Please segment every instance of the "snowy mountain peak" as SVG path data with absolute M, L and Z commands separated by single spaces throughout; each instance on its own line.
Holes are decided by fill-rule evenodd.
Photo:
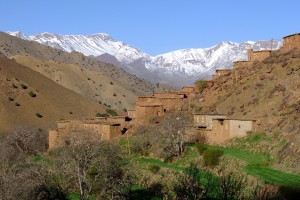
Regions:
M 86 37 L 93 38 L 98 38 L 98 37 L 102 39 L 103 40 L 107 40 L 116 41 L 116 40 L 112 38 L 109 34 L 103 33 L 98 33 L 90 35 L 89 35 Z
M 7 32 L 7 33 L 20 38 L 35 41 L 45 45 L 71 52 L 75 50 L 89 56 L 94 56 L 103 61 L 111 63 L 122 67 L 130 72 L 140 76 L 153 82 L 163 82 L 180 85 L 193 83 L 196 79 L 203 78 L 207 78 L 217 69 L 231 68 L 234 61 L 243 60 L 247 60 L 247 50 L 250 44 L 254 50 L 279 49 L 283 42 L 278 40 L 270 41 L 250 41 L 239 43 L 228 41 L 224 41 L 218 44 L 208 48 L 191 48 L 178 50 L 155 56 L 151 56 L 144 52 L 136 48 L 114 39 L 109 35 L 105 33 L 98 33 L 90 35 L 64 35 L 48 33 L 46 32 L 26 37 L 22 32 Z
M 18 37 L 25 40 L 27 39 L 25 35 L 21 32 L 19 31 L 15 31 L 17 32 L 5 32 L 13 36 Z

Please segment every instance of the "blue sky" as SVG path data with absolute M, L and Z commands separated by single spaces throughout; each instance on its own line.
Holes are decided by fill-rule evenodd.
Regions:
M 248 1 L 238 0 L 143 0 L 49 0 L 0 0 L 0 31 L 23 31 L 26 35 L 47 32 L 62 34 L 90 34 L 102 32 L 110 34 L 114 38 L 136 47 L 152 55 L 164 53 L 174 50 L 186 48 L 202 48 L 209 47 L 223 41 L 230 41 L 239 42 L 251 40 L 260 40 L 279 39 L 289 34 L 300 32 L 300 0 L 254 0 Z

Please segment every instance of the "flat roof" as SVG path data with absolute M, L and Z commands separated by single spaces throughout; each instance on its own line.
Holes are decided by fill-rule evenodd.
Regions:
M 125 118 L 129 116 L 108 116 L 110 117 L 106 117 L 109 118 Z
M 156 98 L 153 96 L 139 96 L 136 98 Z
M 293 33 L 295 34 L 291 34 L 284 37 L 282 38 L 292 37 L 290 36 L 300 35 L 300 33 Z
M 156 104 L 150 105 L 152 104 L 149 104 L 145 105 L 138 105 L 136 106 L 143 107 L 161 107 L 164 105 L 160 104 Z
M 235 61 L 232 63 L 239 63 L 246 62 L 250 62 L 247 60 L 243 60 L 241 61 Z
M 272 50 L 261 50 L 257 51 L 253 51 L 253 53 L 266 52 L 272 52 Z
M 179 91 L 172 91 L 168 92 L 164 93 L 165 92 L 157 93 L 153 93 L 153 95 L 160 94 L 168 95 L 169 94 L 187 94 L 187 92 Z
M 230 71 L 232 69 L 216 69 L 216 71 Z
M 206 113 L 193 113 L 193 115 L 210 115 L 208 116 L 219 115 L 226 116 L 226 114 L 220 114 Z
M 107 125 L 116 126 L 120 125 L 120 123 L 108 122 L 84 122 L 84 124 L 88 124 L 103 125 Z
M 84 120 L 91 120 L 102 119 L 106 119 L 106 117 L 90 117 L 88 118 L 84 118 Z
M 253 119 L 245 119 L 231 118 L 216 118 L 211 120 L 228 120 L 226 121 L 230 120 L 241 121 L 257 121 Z

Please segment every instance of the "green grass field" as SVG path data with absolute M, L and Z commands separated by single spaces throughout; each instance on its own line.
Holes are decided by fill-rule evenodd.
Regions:
M 228 148 L 217 146 L 208 146 L 208 148 L 217 149 L 223 150 L 226 156 L 227 155 L 233 157 L 237 159 L 245 161 L 247 165 L 244 168 L 245 172 L 246 172 L 250 175 L 254 176 L 265 182 L 277 185 L 289 186 L 294 187 L 299 187 L 300 189 L 300 175 L 287 173 L 282 171 L 276 170 L 264 165 L 268 163 L 269 162 L 268 155 L 248 152 L 247 151 L 243 151 L 233 148 Z
M 300 187 L 300 175 L 294 174 L 290 174 L 283 171 L 275 170 L 270 167 L 266 166 L 271 163 L 271 161 L 268 154 L 258 153 L 254 153 L 244 150 L 240 150 L 236 148 L 230 147 L 215 146 L 211 145 L 207 145 L 207 149 L 216 149 L 224 151 L 224 155 L 243 161 L 245 164 L 244 171 L 248 174 L 256 177 L 265 182 L 277 185 Z M 164 162 L 154 158 L 143 157 L 139 154 L 133 154 L 130 156 L 136 163 L 136 167 L 143 170 L 149 170 L 149 165 L 156 165 L 162 168 L 164 168 L 179 171 L 184 171 L 189 165 L 191 163 L 200 156 L 198 152 L 194 149 L 195 145 L 191 144 L 192 145 L 188 145 L 186 151 L 182 157 L 172 163 Z
M 244 169 L 247 173 L 254 176 L 259 178 L 267 183 L 269 183 L 277 185 L 288 186 L 300 188 L 300 176 L 295 174 L 291 174 L 281 171 L 272 169 L 272 168 L 266 166 L 254 165 L 249 165 L 244 168 Z
M 228 148 L 220 146 L 214 146 L 208 145 L 208 148 L 212 149 L 216 149 L 223 150 L 226 155 L 233 157 L 240 160 L 244 161 L 248 164 L 264 164 L 269 161 L 269 156 L 264 154 L 252 153 L 247 151 L 243 151 L 235 148 L 229 147 Z
M 178 166 L 180 165 L 172 164 L 160 161 L 156 159 L 150 158 L 139 158 L 135 160 L 139 161 L 137 162 L 152 164 L 159 166 L 162 168 L 166 168 L 175 170 L 180 171 L 184 170 L 185 168 Z

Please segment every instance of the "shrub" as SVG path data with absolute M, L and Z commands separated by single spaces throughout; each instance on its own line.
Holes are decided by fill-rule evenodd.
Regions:
M 110 82 L 110 85 L 113 85 L 113 82 Z
M 207 147 L 203 144 L 197 143 L 195 146 L 200 155 L 204 155 L 203 154 L 207 149 Z
M 159 172 L 160 168 L 158 165 L 150 165 L 149 170 L 150 168 L 150 170 L 153 174 L 157 174 Z
M 21 105 L 17 102 L 16 101 L 15 106 L 19 106 Z
M 31 97 L 36 97 L 36 94 L 34 92 L 30 91 L 29 94 Z
M 115 92 L 113 95 L 114 97 L 117 96 Z
M 208 149 L 204 151 L 204 156 L 203 154 L 204 162 L 205 166 L 211 166 L 211 167 L 215 166 L 219 164 L 219 157 L 221 157 L 224 153 L 224 151 L 220 150 L 212 149 Z
M 22 84 L 20 85 L 22 89 L 27 89 L 28 87 L 24 84 Z
M 106 113 L 96 113 L 96 117 L 107 117 L 110 116 Z
M 14 101 L 14 98 L 10 97 L 8 97 L 9 102 L 10 101 Z
M 207 86 L 207 82 L 203 80 L 198 80 L 195 82 L 196 90 L 201 93 L 202 93 L 202 92 L 205 88 Z
M 18 88 L 13 82 L 12 87 L 14 88 Z
M 127 109 L 125 108 L 122 109 L 124 110 L 122 111 L 127 112 Z
M 40 113 L 36 113 L 36 115 L 38 118 L 42 118 L 43 117 Z
M 115 110 L 107 108 L 106 111 L 107 113 L 113 116 L 118 116 L 118 115 Z

